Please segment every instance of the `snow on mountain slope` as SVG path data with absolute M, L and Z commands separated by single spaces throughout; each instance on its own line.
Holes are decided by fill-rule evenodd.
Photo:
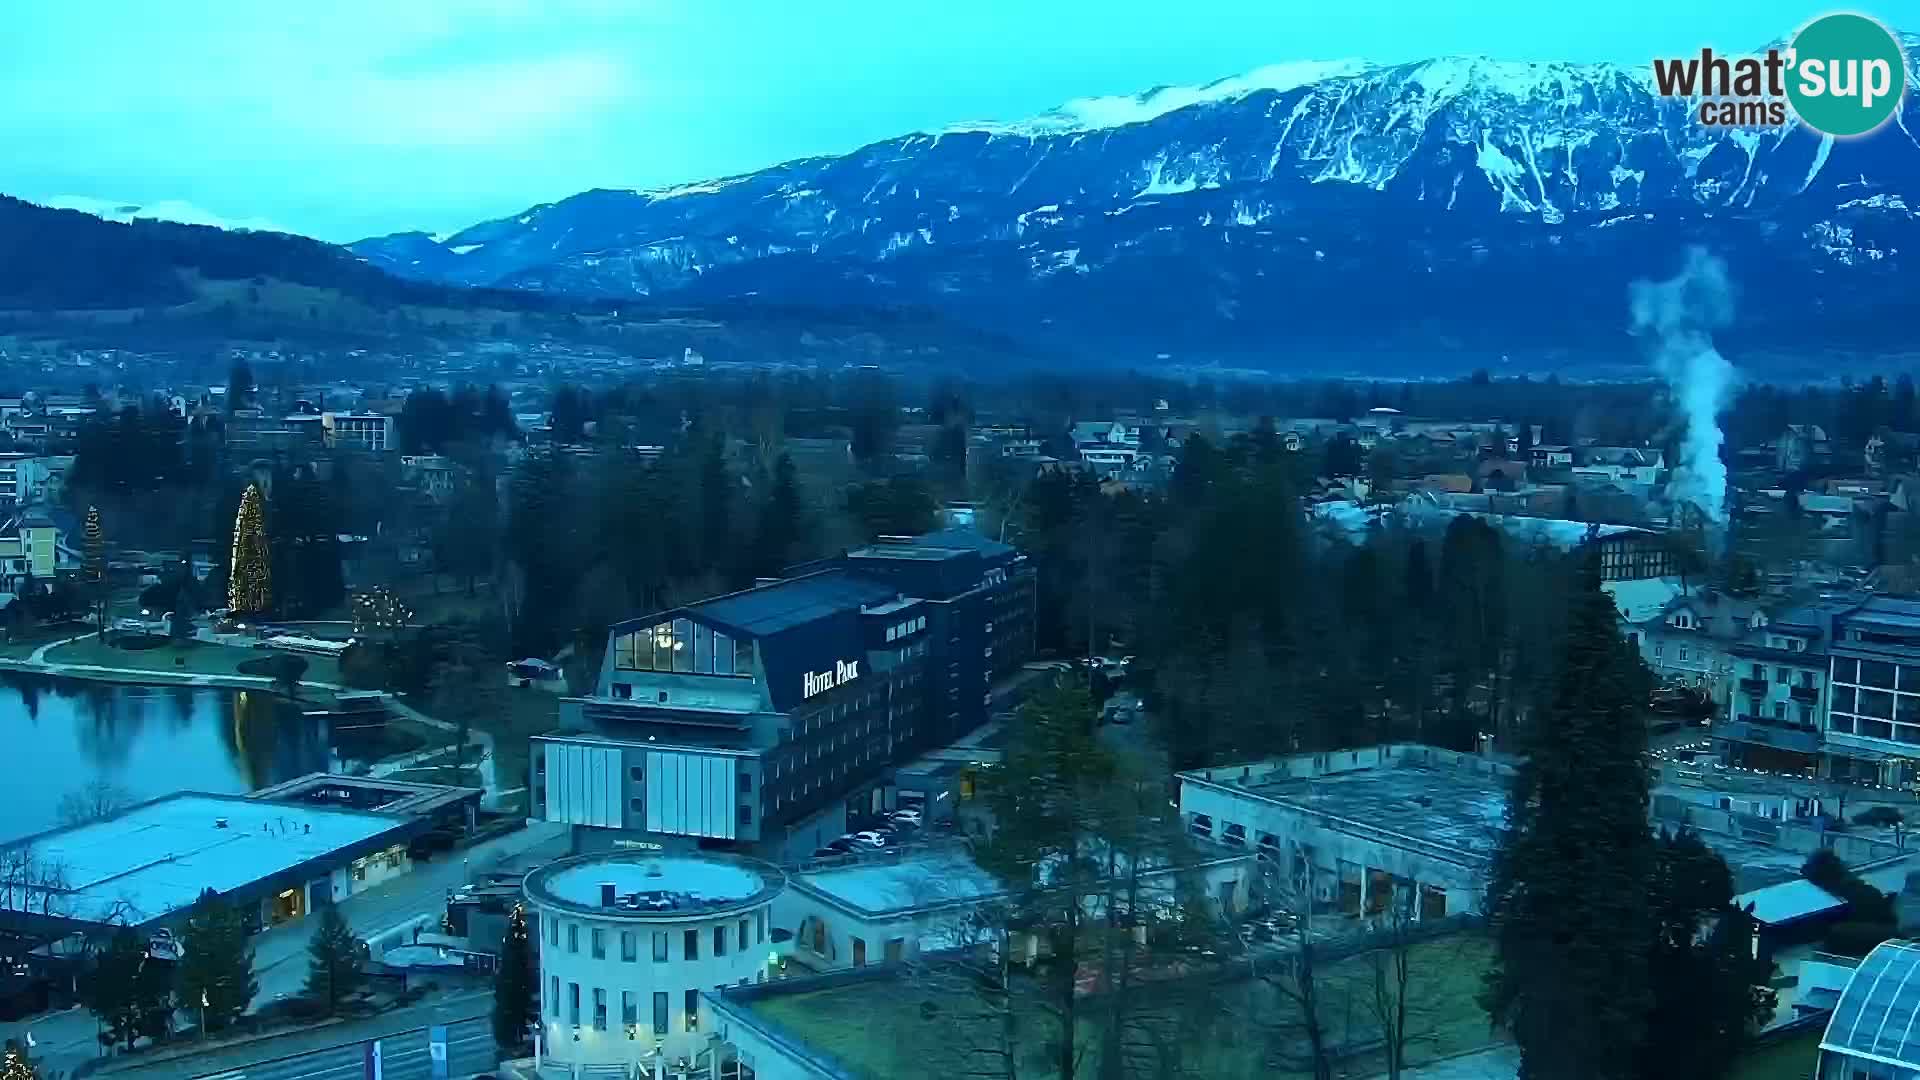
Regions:
M 608 295 L 804 295 L 826 288 L 1028 322 L 1070 318 L 1075 309 L 1143 311 L 1139 293 L 1158 289 L 1197 305 L 1163 313 L 1203 339 L 1266 325 L 1259 296 L 1275 282 L 1307 271 L 1354 290 L 1409 269 L 1386 259 L 1418 260 L 1401 307 L 1416 321 L 1445 327 L 1492 302 L 1432 287 L 1436 270 L 1487 283 L 1553 266 L 1608 278 L 1666 271 L 1659 254 L 1684 236 L 1778 260 L 1777 276 L 1855 302 L 1913 256 L 1920 189 L 1920 106 L 1911 95 L 1895 122 L 1869 140 L 1834 141 L 1793 125 L 1778 131 L 1711 129 L 1696 124 L 1690 105 L 1654 96 L 1646 68 L 1450 57 L 1384 67 L 1353 62 L 1279 65 L 1205 86 L 1074 101 L 1028 121 L 910 134 L 841 155 L 787 162 L 753 173 L 652 192 L 595 190 L 465 230 L 436 245 L 415 236 L 376 238 L 353 246 L 363 258 L 406 276 Z M 1329 335 L 1356 332 L 1351 320 L 1311 310 Z M 1154 270 L 1185 275 L 1175 288 L 1155 281 Z

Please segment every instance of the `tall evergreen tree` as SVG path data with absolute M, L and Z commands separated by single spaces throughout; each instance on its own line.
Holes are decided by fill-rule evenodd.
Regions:
M 1754 925 L 1751 915 L 1732 907 L 1732 877 L 1723 859 L 1690 831 L 1660 835 L 1651 887 L 1655 934 L 1649 959 L 1654 1003 L 1649 1011 L 1647 1036 L 1640 1049 L 1640 1080 L 1709 1080 L 1726 1075 L 1760 1023 L 1775 1011 L 1775 994 L 1767 987 L 1768 965 L 1754 958 Z
M 182 957 L 179 963 L 180 1003 L 184 1009 L 200 1010 L 207 1031 L 222 1031 L 247 1010 L 259 988 L 253 972 L 253 953 L 244 919 L 233 906 L 210 889 L 202 893 L 182 935 Z
M 1511 1032 L 1521 1051 L 1520 1080 L 1578 1080 L 1632 1076 L 1636 1062 L 1628 1052 L 1645 1038 L 1653 998 L 1648 961 L 1654 928 L 1648 886 L 1655 869 L 1654 842 L 1647 825 L 1649 791 L 1640 661 L 1617 634 L 1617 611 L 1599 585 L 1598 565 L 1587 563 L 1571 603 L 1565 650 L 1552 693 L 1509 789 L 1506 827 L 1493 866 L 1487 902 L 1497 950 L 1481 1001 L 1493 1019 Z
M 152 960 L 145 940 L 131 929 L 122 925 L 95 959 L 92 969 L 81 978 L 81 1000 L 100 1022 L 103 1032 L 131 1051 L 140 1037 L 158 1037 L 170 1031 L 173 999 L 168 969 L 164 964 Z
M 793 562 L 803 528 L 801 503 L 796 470 L 789 455 L 782 452 L 776 460 L 768 494 L 761 504 L 752 545 L 753 573 L 760 576 L 772 576 Z
M 537 965 L 524 907 L 517 903 L 510 913 L 495 978 L 492 1023 L 496 1046 L 509 1053 L 522 1050 L 528 1043 L 530 1030 L 538 1021 L 538 1004 L 535 992 Z
M 335 906 L 329 905 L 323 909 L 320 923 L 309 944 L 309 969 L 302 995 L 309 1001 L 324 1008 L 327 1015 L 334 1015 L 342 1002 L 364 982 L 360 943 Z
M 272 605 L 271 555 L 266 529 L 264 500 L 258 486 L 249 483 L 242 497 L 233 525 L 228 590 L 229 609 L 236 614 L 255 614 L 268 611 Z

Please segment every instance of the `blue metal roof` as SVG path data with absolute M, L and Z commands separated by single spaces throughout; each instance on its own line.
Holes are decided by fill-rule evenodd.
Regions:
M 1013 554 L 1016 550 L 1009 545 L 993 540 L 973 528 L 963 527 L 953 527 L 915 536 L 910 542 L 911 546 L 929 548 L 953 548 L 976 551 L 990 559 Z
M 1920 959 L 1920 943 L 1892 939 L 1874 948 L 1855 970 L 1839 1000 L 1820 1046 L 1827 1051 L 1869 1056 L 1911 1068 L 1920 1067 L 1920 1030 L 1916 1030 L 1916 1020 L 1920 1020 Z
M 682 609 L 688 615 L 743 637 L 764 637 L 862 607 L 894 600 L 899 590 L 888 583 L 845 570 L 828 570 L 698 602 Z

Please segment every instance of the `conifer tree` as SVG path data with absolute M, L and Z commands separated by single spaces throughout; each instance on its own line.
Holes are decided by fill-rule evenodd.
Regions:
M 1655 869 L 1654 841 L 1647 824 L 1649 782 L 1645 760 L 1644 681 L 1637 657 L 1617 633 L 1617 611 L 1599 587 L 1597 563 L 1588 562 L 1573 595 L 1560 669 L 1510 787 L 1506 826 L 1489 885 L 1488 911 L 1497 950 L 1481 1001 L 1494 1021 L 1506 1027 L 1521 1050 L 1521 1080 L 1572 1080 L 1631 1076 L 1636 1066 L 1633 1053 L 1646 1036 L 1653 997 L 1648 960 L 1655 929 L 1648 888 Z
M 335 906 L 324 908 L 320 923 L 309 945 L 309 970 L 303 993 L 307 1000 L 324 1008 L 327 1015 L 335 1014 L 343 1000 L 362 984 L 363 976 L 360 943 Z
M 270 609 L 272 601 L 271 562 L 264 516 L 264 501 L 257 485 L 250 484 L 243 494 L 234 523 L 228 588 L 229 608 L 233 614 L 259 614 Z
M 516 904 L 510 913 L 495 979 L 492 1025 L 496 1044 L 504 1051 L 518 1051 L 527 1045 L 529 1029 L 538 1019 L 534 987 L 536 962 L 524 906 Z
M 259 988 L 253 974 L 253 954 L 246 927 L 239 912 L 210 889 L 202 894 L 182 936 L 179 970 L 180 999 L 183 1009 L 199 1010 L 206 1030 L 219 1032 L 245 1012 Z

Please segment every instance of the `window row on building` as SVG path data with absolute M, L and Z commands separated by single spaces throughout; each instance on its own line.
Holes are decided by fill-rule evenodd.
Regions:
M 678 618 L 633 632 L 616 636 L 613 642 L 614 668 L 621 670 L 751 677 L 753 673 L 753 641 L 740 640 L 685 618 Z
M 620 1026 L 631 1037 L 641 1033 L 639 1009 L 642 1001 L 650 999 L 650 1033 L 664 1039 L 672 1030 L 671 1004 L 675 995 L 673 991 L 616 989 L 585 987 L 591 1010 L 583 1016 L 582 1002 L 583 986 L 576 982 L 568 982 L 563 985 L 558 975 L 549 976 L 545 992 L 547 1016 L 578 1028 L 588 1022 L 594 1031 L 608 1031 L 610 1022 L 609 1008 L 611 994 L 619 993 Z M 681 989 L 680 1025 L 686 1033 L 700 1031 L 699 1000 L 702 987 Z M 747 986 L 751 980 L 743 976 L 736 985 Z M 765 982 L 763 971 L 758 974 L 759 981 Z
M 587 954 L 594 959 L 608 959 L 610 948 L 617 946 L 618 958 L 624 962 L 638 962 L 643 936 L 650 939 L 649 954 L 653 963 L 698 961 L 701 955 L 702 941 L 711 933 L 711 957 L 725 957 L 730 949 L 741 952 L 766 942 L 766 911 L 762 909 L 735 922 L 673 931 L 611 930 L 605 927 L 561 920 L 556 918 L 546 920 L 546 945 L 558 951 L 564 942 L 564 952 L 573 955 L 580 954 L 584 938 Z M 680 942 L 678 950 L 670 949 L 676 935 Z

